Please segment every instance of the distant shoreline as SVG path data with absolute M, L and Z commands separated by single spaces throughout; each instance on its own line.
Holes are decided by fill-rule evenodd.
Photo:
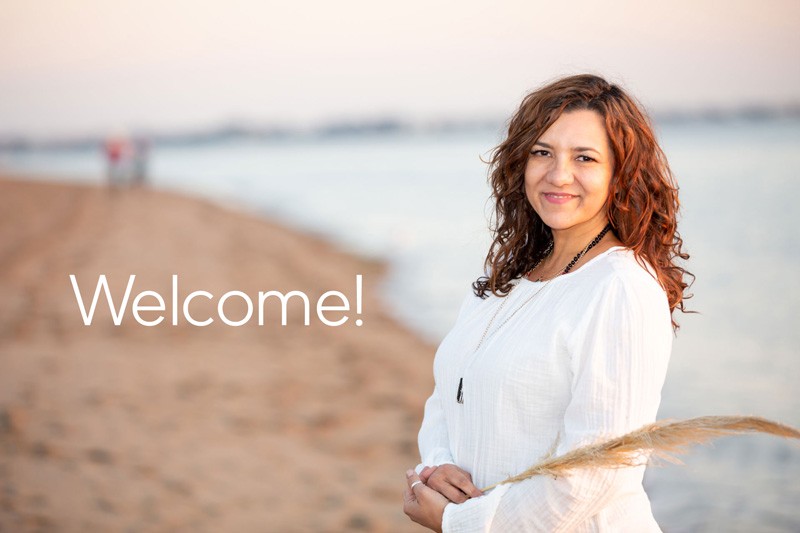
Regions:
M 304 127 L 282 124 L 265 124 L 257 125 L 235 122 L 189 130 L 134 130 L 131 134 L 148 139 L 154 146 L 197 146 L 245 140 L 270 143 L 301 142 L 330 139 L 422 134 L 443 135 L 479 131 L 500 131 L 504 129 L 504 120 L 498 117 L 488 117 L 452 120 L 448 119 L 412 122 L 389 116 L 373 119 L 332 121 L 311 127 Z M 655 124 L 721 123 L 734 121 L 755 122 L 765 122 L 779 120 L 800 120 L 800 102 L 781 105 L 754 105 L 729 108 L 681 109 L 667 109 L 651 113 Z M 10 152 L 36 150 L 83 150 L 102 146 L 106 136 L 98 133 L 79 135 L 64 135 L 48 137 L 2 132 L 0 136 L 0 151 Z

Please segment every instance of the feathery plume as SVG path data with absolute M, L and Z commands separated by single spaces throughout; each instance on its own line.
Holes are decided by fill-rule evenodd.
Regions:
M 539 475 L 565 476 L 573 469 L 590 467 L 607 468 L 617 468 L 643 465 L 646 461 L 646 455 L 641 452 L 651 452 L 653 456 L 675 463 L 681 463 L 673 454 L 685 453 L 689 446 L 706 442 L 716 437 L 733 434 L 752 432 L 760 432 L 788 438 L 800 438 L 800 431 L 792 427 L 759 417 L 749 416 L 705 416 L 679 421 L 662 420 L 656 422 L 624 435 L 602 442 L 577 448 L 561 456 L 546 459 L 521 473 L 482 489 L 484 492 L 503 484 L 515 482 Z

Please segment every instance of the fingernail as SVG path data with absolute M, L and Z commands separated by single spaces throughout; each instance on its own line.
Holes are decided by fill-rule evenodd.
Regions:
M 411 477 L 413 475 L 414 471 L 415 470 L 410 469 L 406 471 L 406 475 L 407 477 Z

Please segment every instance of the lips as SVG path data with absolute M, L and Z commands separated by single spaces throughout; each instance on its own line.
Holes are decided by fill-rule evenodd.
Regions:
M 549 203 L 558 204 L 563 204 L 577 197 L 578 196 L 566 193 L 542 193 L 544 197 Z

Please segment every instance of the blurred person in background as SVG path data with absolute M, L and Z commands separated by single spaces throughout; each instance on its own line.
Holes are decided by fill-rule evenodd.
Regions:
M 148 139 L 142 136 L 138 136 L 133 142 L 133 169 L 132 184 L 135 186 L 144 186 L 147 182 L 147 174 L 149 151 L 150 147 Z
M 127 165 L 133 152 L 133 148 L 128 140 L 124 135 L 118 134 L 114 134 L 106 140 L 104 147 L 106 162 L 108 184 L 113 188 L 123 185 L 127 178 L 128 169 Z

